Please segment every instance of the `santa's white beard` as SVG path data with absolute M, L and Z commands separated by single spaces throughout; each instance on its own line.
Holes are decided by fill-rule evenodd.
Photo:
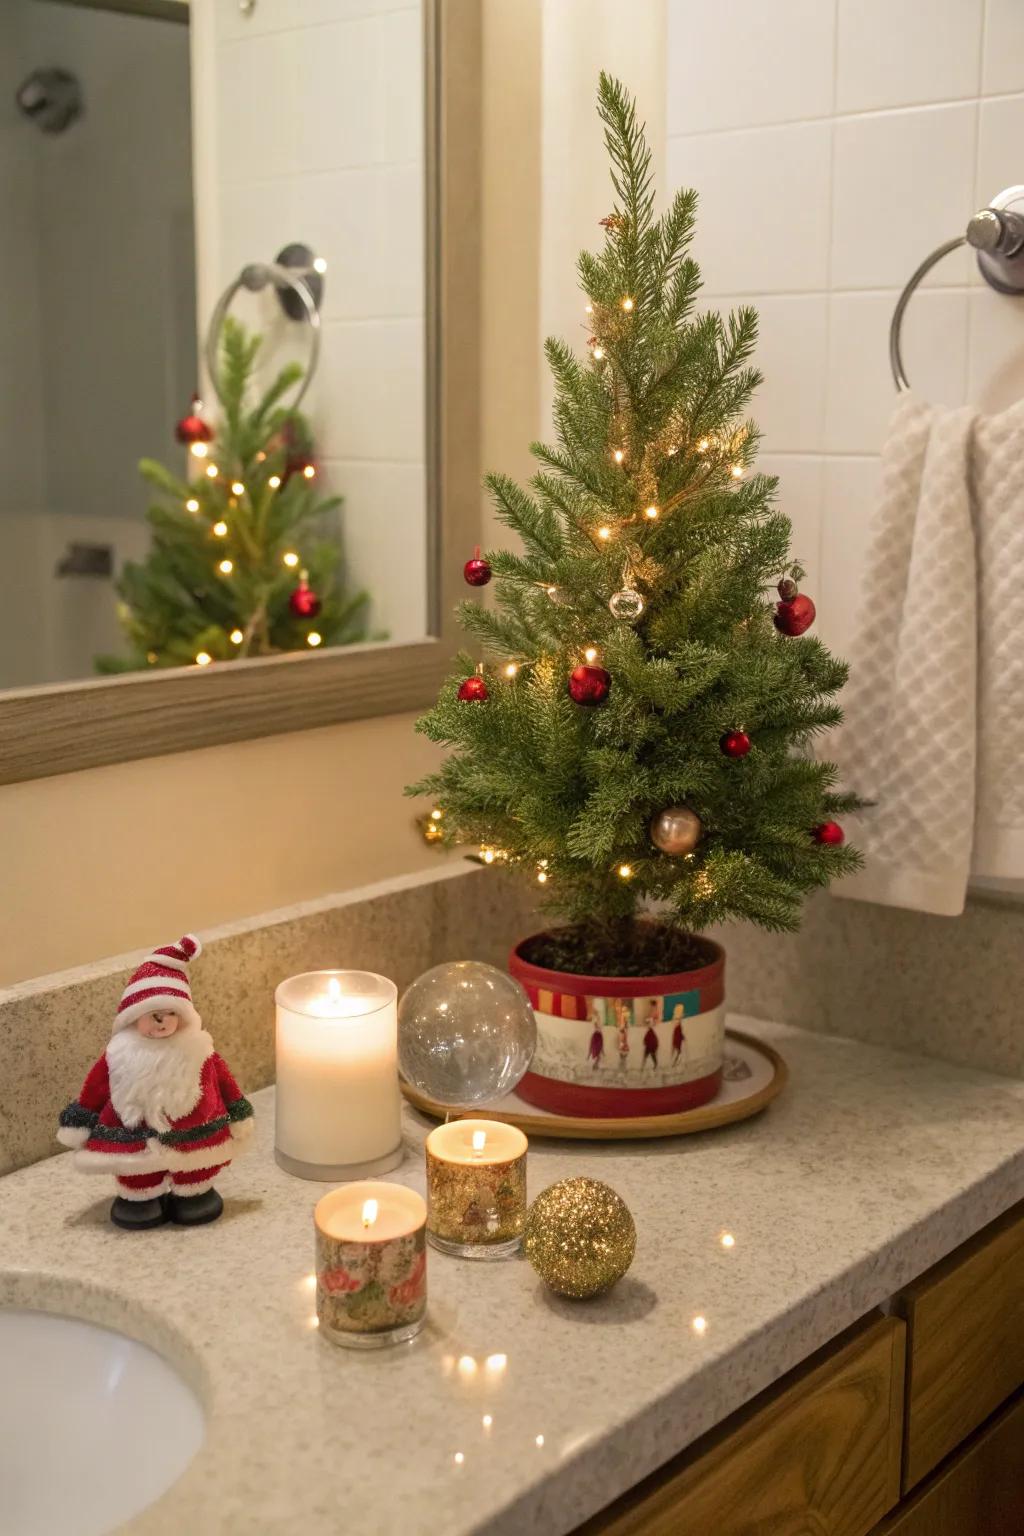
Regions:
M 123 1124 L 131 1128 L 143 1121 L 158 1132 L 168 1129 L 170 1122 L 188 1114 L 199 1102 L 202 1065 L 214 1050 L 212 1038 L 196 1023 L 188 1022 L 167 1038 L 147 1038 L 131 1025 L 113 1035 L 106 1050 L 112 1104 Z

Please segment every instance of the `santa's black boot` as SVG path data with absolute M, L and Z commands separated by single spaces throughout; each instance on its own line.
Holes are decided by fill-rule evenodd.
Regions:
M 175 1191 L 171 1194 L 169 1203 L 171 1219 L 178 1224 L 189 1226 L 210 1223 L 219 1218 L 223 1209 L 223 1201 L 218 1192 L 212 1187 L 197 1195 L 187 1196 Z
M 112 1223 L 126 1230 L 143 1230 L 153 1228 L 165 1223 L 168 1218 L 163 1199 L 156 1197 L 143 1200 L 127 1199 L 119 1195 L 113 1202 L 110 1211 L 110 1219 Z

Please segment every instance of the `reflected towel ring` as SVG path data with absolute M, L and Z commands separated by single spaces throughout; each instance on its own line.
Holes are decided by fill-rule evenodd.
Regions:
M 319 309 L 322 298 L 324 265 L 306 245 L 292 244 L 283 249 L 273 263 L 249 263 L 222 294 L 212 314 L 205 343 L 205 360 L 208 375 L 217 398 L 224 404 L 218 369 L 219 343 L 224 322 L 234 298 L 241 289 L 257 293 L 272 285 L 283 310 L 290 319 L 308 322 L 310 329 L 310 351 L 307 365 L 297 393 L 289 409 L 296 410 L 312 382 L 319 360 L 321 333 Z
M 977 251 L 978 268 L 987 283 L 998 292 L 1012 295 L 1024 293 L 1024 186 L 1012 186 L 1000 192 L 990 205 L 972 216 L 965 234 L 944 243 L 920 263 L 899 295 L 893 314 L 889 334 L 890 365 L 897 391 L 905 391 L 910 387 L 903 367 L 901 345 L 901 327 L 904 314 L 911 297 L 927 273 L 947 255 L 966 244 Z

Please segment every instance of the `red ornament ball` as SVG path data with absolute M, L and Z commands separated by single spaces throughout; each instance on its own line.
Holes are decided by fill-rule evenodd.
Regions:
M 457 695 L 458 699 L 463 702 L 478 701 L 486 701 L 489 695 L 488 689 L 484 678 L 478 674 L 473 674 L 465 679 L 459 687 Z
M 307 580 L 303 576 L 298 586 L 289 596 L 289 607 L 293 615 L 298 618 L 309 619 L 315 618 L 321 610 L 322 604 L 319 597 L 308 584 Z
M 817 844 L 836 846 L 841 845 L 846 838 L 843 829 L 836 821 L 826 821 L 815 827 L 812 832 L 812 837 Z
M 209 443 L 213 438 L 213 431 L 198 412 L 202 408 L 198 395 L 193 395 L 191 411 L 178 421 L 175 428 L 175 435 L 178 442 L 184 444 L 199 442 Z
M 463 572 L 465 581 L 472 587 L 482 587 L 489 583 L 492 577 L 491 564 L 477 553 L 465 563 Z
M 602 703 L 608 696 L 612 680 L 609 672 L 603 667 L 588 664 L 578 666 L 572 671 L 568 680 L 568 690 L 571 697 L 577 704 L 590 706 Z
M 720 738 L 720 746 L 722 753 L 731 758 L 738 759 L 745 757 L 751 749 L 751 741 L 749 736 L 744 730 L 734 730 L 726 733 Z
M 774 624 L 781 633 L 793 637 L 802 635 L 813 624 L 816 614 L 815 606 L 812 600 L 803 594 L 798 594 L 791 599 L 778 602 L 774 618 Z

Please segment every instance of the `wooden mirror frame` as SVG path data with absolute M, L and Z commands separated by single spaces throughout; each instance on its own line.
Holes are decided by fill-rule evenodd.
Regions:
M 480 0 L 426 0 L 426 251 L 428 555 L 428 635 L 416 642 L 352 645 L 313 654 L 290 653 L 274 657 L 0 691 L 0 785 L 120 762 L 419 708 L 432 702 L 456 646 L 453 608 L 459 592 L 463 552 L 475 544 L 480 521 L 479 464 L 479 408 L 481 53 Z

